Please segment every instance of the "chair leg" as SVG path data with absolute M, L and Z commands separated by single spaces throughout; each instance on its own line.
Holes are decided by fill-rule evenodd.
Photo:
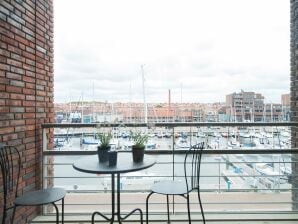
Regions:
M 5 224 L 6 214 L 6 208 L 3 209 L 2 220 L 2 224 Z
M 201 211 L 203 222 L 205 224 L 206 223 L 204 213 L 202 204 L 200 194 L 200 189 L 198 189 L 198 197 Z
M 191 219 L 190 210 L 190 206 L 189 195 L 188 193 L 186 197 L 187 201 L 187 208 L 188 216 L 189 224 L 191 224 Z
M 5 224 L 5 220 L 6 214 L 5 216 L 5 212 L 4 210 L 2 217 L 2 224 Z
M 150 196 L 155 192 L 149 192 L 151 193 L 147 196 L 146 201 L 146 224 L 150 223 L 148 221 L 148 204 Z
M 16 210 L 17 206 L 15 205 L 14 204 L 13 211 L 11 220 L 11 224 L 13 224 Z
M 62 224 L 64 224 L 64 198 L 62 198 Z
M 51 204 L 55 207 L 56 213 L 56 224 L 59 224 L 59 211 L 57 205 L 54 203 Z
M 167 195 L 167 213 L 168 219 L 168 223 L 170 223 L 170 218 L 169 205 L 169 195 Z

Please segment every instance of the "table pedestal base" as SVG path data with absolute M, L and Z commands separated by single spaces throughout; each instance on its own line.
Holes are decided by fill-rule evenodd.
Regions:
M 142 224 L 143 222 L 143 214 L 141 209 L 139 208 L 137 208 L 130 212 L 130 213 L 123 217 L 121 217 L 120 208 L 120 174 L 117 174 L 117 208 L 115 212 L 115 174 L 112 174 L 111 177 L 111 184 L 112 208 L 112 213 L 111 218 L 109 218 L 101 213 L 97 211 L 92 214 L 92 224 L 96 223 L 95 222 L 95 215 L 98 215 L 102 217 L 111 223 L 114 223 L 117 219 L 119 223 L 120 223 L 131 215 L 136 212 L 139 212 L 140 214 L 140 219 Z

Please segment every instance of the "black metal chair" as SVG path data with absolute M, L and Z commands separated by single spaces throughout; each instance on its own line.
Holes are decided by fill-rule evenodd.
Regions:
M 167 207 L 168 223 L 170 223 L 169 200 L 169 195 L 176 195 L 184 197 L 187 201 L 188 222 L 191 223 L 189 193 L 194 190 L 197 190 L 197 194 L 201 211 L 203 223 L 205 224 L 205 218 L 201 200 L 200 193 L 200 169 L 202 153 L 204 146 L 204 142 L 202 142 L 197 144 L 190 147 L 185 156 L 184 163 L 184 175 L 185 181 L 174 181 L 176 180 L 162 181 L 157 183 L 152 186 L 150 194 L 146 197 L 146 223 L 148 224 L 149 220 L 148 219 L 148 205 L 149 199 L 154 193 L 159 194 L 166 195 L 167 199 Z
M 57 205 L 54 203 L 62 199 L 62 223 L 64 223 L 64 198 L 66 194 L 65 190 L 61 188 L 51 188 L 34 191 L 25 194 L 21 196 L 18 196 L 18 187 L 21 168 L 21 156 L 19 152 L 16 147 L 8 146 L 4 145 L 0 145 L 0 166 L 2 175 L 3 191 L 3 201 L 2 220 L 2 224 L 13 223 L 15 214 L 16 208 L 20 206 L 35 206 L 51 204 L 53 205 L 56 211 L 56 223 L 59 224 L 59 211 Z M 9 218 L 7 213 L 9 209 L 14 209 L 10 218 Z

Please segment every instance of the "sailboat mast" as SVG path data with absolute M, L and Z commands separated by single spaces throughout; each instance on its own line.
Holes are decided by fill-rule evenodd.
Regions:
M 132 123 L 132 96 L 131 98 L 132 94 L 132 89 L 131 84 L 130 82 L 129 91 L 129 123 Z
M 67 119 L 69 123 L 70 122 L 71 124 L 71 120 L 72 108 L 72 103 L 71 99 L 72 100 L 70 95 L 69 109 L 69 115 Z
M 180 102 L 182 106 L 182 89 L 183 87 L 181 82 L 180 85 Z
M 266 122 L 266 103 L 262 104 L 264 105 L 263 108 L 263 122 Z
M 270 110 L 271 122 L 273 122 L 273 105 L 271 101 Z
M 230 122 L 234 121 L 233 120 L 233 113 L 232 104 L 230 104 Z
M 82 91 L 81 102 L 81 123 L 84 123 L 83 119 L 84 107 L 84 95 L 82 94 L 84 94 Z
M 147 106 L 146 97 L 145 88 L 145 84 L 144 69 L 144 65 L 141 65 L 142 79 L 143 94 L 144 110 L 144 120 L 145 118 L 144 122 L 147 123 L 148 123 L 147 116 L 148 116 L 147 113 Z
M 251 122 L 255 122 L 255 95 L 253 99 L 252 113 L 252 117 Z
M 92 123 L 95 122 L 94 109 L 95 100 L 94 99 L 94 83 L 92 83 L 92 120 L 91 121 Z

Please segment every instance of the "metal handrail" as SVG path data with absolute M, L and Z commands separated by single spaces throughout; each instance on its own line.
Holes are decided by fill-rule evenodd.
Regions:
M 202 154 L 210 155 L 219 154 L 271 154 L 298 154 L 298 148 L 295 148 L 291 149 L 253 149 L 249 150 L 245 149 L 236 150 L 230 149 L 213 149 L 203 150 Z M 70 151 L 65 151 L 47 150 L 49 151 L 45 151 L 42 153 L 46 156 L 55 155 L 94 155 L 98 152 L 94 151 L 74 151 L 68 150 Z M 147 154 L 153 154 L 151 155 L 158 154 L 185 154 L 186 150 L 157 150 L 159 149 L 149 150 L 149 149 L 144 152 Z M 129 150 L 126 151 L 129 152 Z
M 159 122 L 155 123 L 87 123 L 62 123 L 64 124 L 58 123 L 46 123 L 42 124 L 42 128 L 66 128 L 71 127 L 75 128 L 88 127 L 167 127 L 171 128 L 176 127 L 191 127 L 189 126 L 205 127 L 224 126 L 233 127 L 240 126 L 238 127 L 260 126 L 279 126 L 279 127 L 283 126 L 298 127 L 298 122 L 232 122 L 178 122 Z

